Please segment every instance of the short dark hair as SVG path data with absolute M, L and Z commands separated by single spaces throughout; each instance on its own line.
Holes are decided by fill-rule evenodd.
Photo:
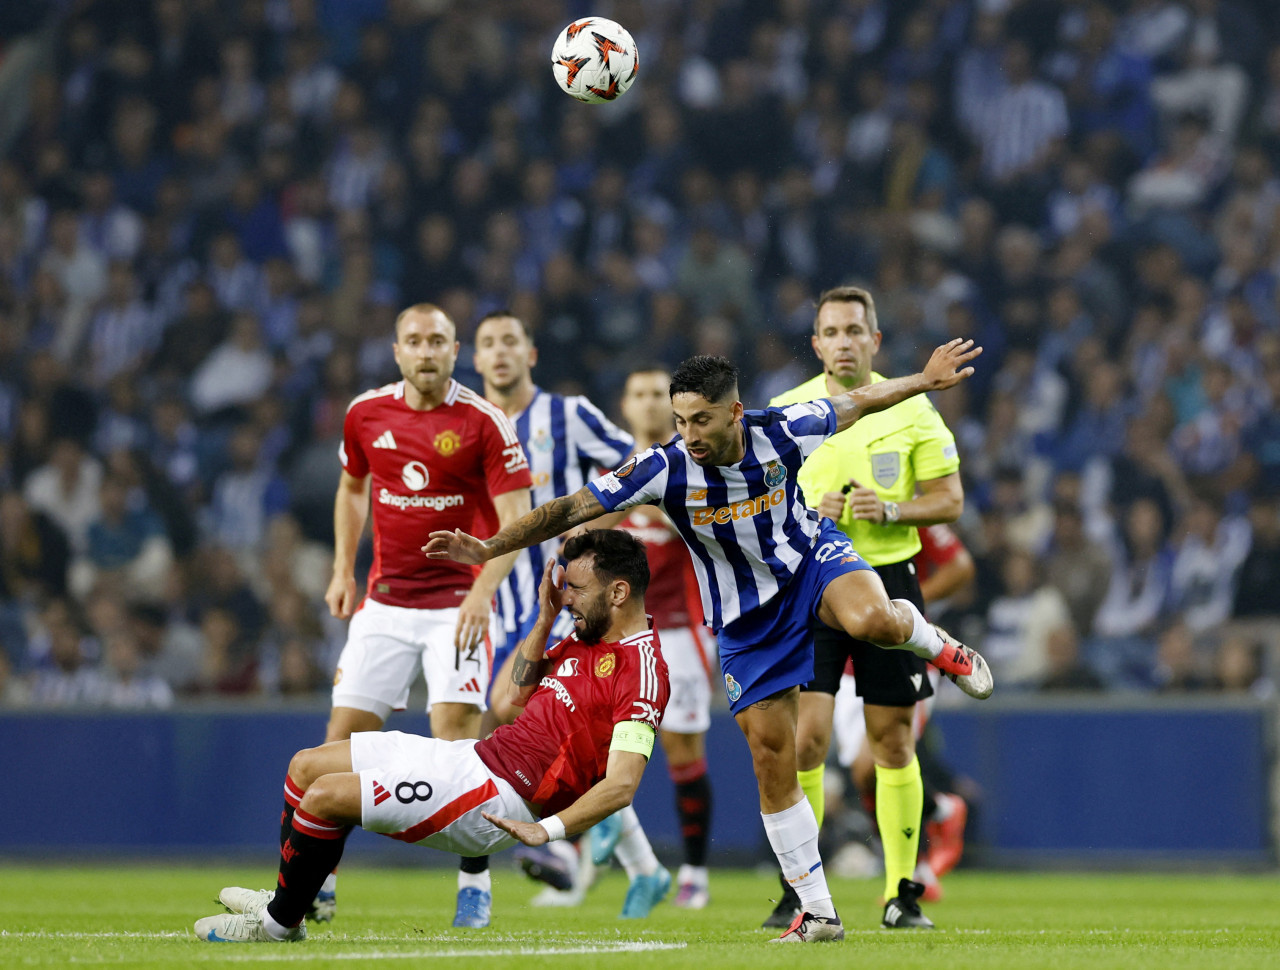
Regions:
M 738 368 L 725 357 L 719 356 L 698 355 L 687 359 L 680 364 L 672 375 L 669 393 L 673 397 L 678 393 L 694 393 L 711 402 L 718 402 L 731 395 L 736 397 L 739 374 Z
M 531 344 L 535 343 L 533 331 L 527 322 L 507 308 L 501 308 L 487 313 L 477 322 L 475 329 L 477 333 L 482 325 L 490 320 L 503 319 L 512 319 L 518 323 L 527 341 Z
M 828 289 L 820 294 L 815 308 L 814 333 L 818 332 L 817 316 L 825 304 L 831 302 L 858 303 L 863 305 L 867 322 L 873 334 L 879 331 L 878 320 L 874 301 L 869 291 L 859 287 L 850 285 L 844 285 Z
M 632 597 L 643 598 L 651 579 L 644 543 L 626 531 L 616 529 L 596 529 L 581 533 L 566 541 L 563 554 L 567 562 L 588 555 L 593 557 L 593 573 L 603 582 L 620 579 L 629 583 Z
M 419 313 L 424 315 L 439 314 L 448 323 L 454 332 L 456 341 L 457 329 L 456 324 L 448 314 L 439 306 L 432 303 L 424 302 L 408 306 L 401 310 L 394 322 L 394 330 L 397 343 L 399 338 L 399 326 L 402 320 L 410 313 Z

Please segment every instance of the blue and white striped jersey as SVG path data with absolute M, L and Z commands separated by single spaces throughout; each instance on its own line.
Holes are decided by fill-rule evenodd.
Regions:
M 532 478 L 532 503 L 534 507 L 577 491 L 601 470 L 617 467 L 633 450 L 634 442 L 631 436 L 617 427 L 594 405 L 583 396 L 562 396 L 536 388 L 533 400 L 514 420 L 517 436 L 525 451 Z M 561 539 L 555 538 L 521 552 L 510 574 L 498 591 L 499 609 L 504 628 L 509 633 L 516 631 L 537 609 L 537 590 L 547 559 L 557 554 Z
M 827 400 L 744 413 L 745 455 L 737 465 L 703 467 L 694 462 L 681 438 L 646 450 L 621 467 L 588 485 L 608 511 L 649 503 L 662 506 L 688 546 L 700 586 L 704 615 L 715 631 L 772 599 L 790 581 L 812 546 L 819 529 L 817 513 L 807 508 L 795 479 L 804 460 L 836 431 L 836 414 Z

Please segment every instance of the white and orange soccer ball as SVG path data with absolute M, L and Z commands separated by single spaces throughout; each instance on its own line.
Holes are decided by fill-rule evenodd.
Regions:
M 634 81 L 638 72 L 638 53 L 634 39 L 627 30 L 614 21 L 601 17 L 592 16 L 575 21 L 564 29 L 553 45 L 552 62 L 554 76 L 561 89 L 578 100 L 589 103 L 613 101 L 624 93 Z

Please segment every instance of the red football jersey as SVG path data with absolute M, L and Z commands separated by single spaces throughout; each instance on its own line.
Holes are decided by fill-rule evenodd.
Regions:
M 672 629 L 702 624 L 701 599 L 687 546 L 676 531 L 669 526 L 664 516 L 650 507 L 640 506 L 630 511 L 617 526 L 644 542 L 650 570 L 650 583 L 645 595 L 646 610 L 653 616 L 656 629 Z
M 368 579 L 368 596 L 383 604 L 413 608 L 440 608 L 458 605 L 471 587 L 475 574 L 471 566 L 427 558 L 421 551 L 432 531 L 461 529 L 486 539 L 495 532 L 497 521 L 491 496 L 532 486 L 527 462 L 514 428 L 502 411 L 474 392 L 451 380 L 443 404 L 424 412 L 411 409 L 404 400 L 404 381 L 366 392 L 353 400 L 346 415 L 340 456 L 344 470 L 357 479 L 372 474 L 371 498 L 373 522 L 374 558 Z
M 945 524 L 937 524 L 918 529 L 922 547 L 913 560 L 916 567 L 918 581 L 923 582 L 940 568 L 955 559 L 964 548 L 963 543 L 951 528 Z
M 547 651 L 550 666 L 522 712 L 512 724 L 498 727 L 488 738 L 477 743 L 475 750 L 489 769 L 508 782 L 527 801 L 539 806 L 543 816 L 556 813 L 572 804 L 605 776 L 614 724 L 625 721 L 641 721 L 658 729 L 669 698 L 669 677 L 656 632 L 650 629 L 615 642 L 582 643 L 574 633 Z

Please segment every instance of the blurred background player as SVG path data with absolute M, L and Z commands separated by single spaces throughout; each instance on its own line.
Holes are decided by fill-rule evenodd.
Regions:
M 584 396 L 562 396 L 536 386 L 531 373 L 539 354 L 527 324 L 508 310 L 498 309 L 482 318 L 476 328 L 474 365 L 483 380 L 485 399 L 500 408 L 513 425 L 529 462 L 534 506 L 576 491 L 589 479 L 620 464 L 631 452 L 635 443 Z M 538 618 L 538 584 L 546 562 L 557 557 L 563 539 L 558 537 L 516 554 L 515 564 L 497 592 L 501 632 L 495 641 L 494 676 L 482 732 L 487 735 L 497 724 L 510 723 L 519 711 L 506 697 L 512 653 Z M 527 873 L 547 883 L 552 891 L 535 898 L 538 905 L 570 905 L 579 901 L 591 877 L 589 854 L 580 859 L 570 842 L 519 848 L 516 853 Z M 566 635 L 572 624 L 566 613 L 551 633 L 554 640 Z
M 921 760 L 924 791 L 922 817 L 927 850 L 918 858 L 914 880 L 925 886 L 924 901 L 937 901 L 943 896 L 939 879 L 957 865 L 962 855 L 969 807 L 960 795 L 939 790 L 934 783 L 940 774 L 936 758 L 931 761 L 922 741 L 936 695 L 917 702 L 912 730 L 917 743 L 917 755 Z M 913 559 L 928 615 L 940 619 L 950 598 L 970 587 L 976 574 L 974 560 L 956 533 L 944 523 L 920 528 L 921 550 Z M 851 660 L 847 665 L 836 697 L 833 721 L 839 764 L 846 768 L 868 811 L 875 817 L 876 772 L 874 758 L 867 740 L 862 698 L 857 693 Z M 936 692 L 941 677 L 932 666 L 926 671 Z
M 659 735 L 675 790 L 676 809 L 682 835 L 684 855 L 677 877 L 676 907 L 702 909 L 709 903 L 707 856 L 710 834 L 712 796 L 705 755 L 705 735 L 710 726 L 711 686 L 717 676 L 714 640 L 703 626 L 696 579 L 686 546 L 665 515 L 653 505 L 631 508 L 618 526 L 645 542 L 652 577 L 646 602 L 661 639 L 671 678 L 671 700 Z M 669 396 L 670 374 L 662 365 L 645 365 L 628 374 L 620 406 L 639 449 L 668 442 L 674 437 L 674 417 Z M 652 854 L 634 809 L 628 807 L 592 829 L 592 848 L 595 864 L 603 863 L 611 850 L 631 876 L 635 861 Z M 645 916 L 666 890 L 633 878 L 622 916 Z
M 924 604 L 912 560 L 921 547 L 917 527 L 956 520 L 964 509 L 956 441 L 927 397 L 919 394 L 857 422 L 848 430 L 830 438 L 809 457 L 798 476 L 807 501 L 835 523 L 880 576 L 890 597 L 909 601 L 922 612 Z M 797 734 L 797 764 L 800 783 L 822 823 L 824 763 L 830 743 L 835 698 L 846 662 L 852 659 L 877 781 L 876 818 L 885 857 L 884 926 L 892 928 L 932 927 L 917 903 L 925 888 L 913 879 L 919 843 L 923 788 L 912 726 L 917 702 L 933 695 L 925 660 L 907 651 L 886 651 L 839 631 L 818 626 L 814 635 L 814 680 L 802 689 Z M 884 381 L 871 367 L 882 340 L 872 297 L 866 290 L 846 285 L 823 292 L 819 297 L 811 343 L 824 372 L 770 402 L 779 406 L 811 401 Z M 785 894 L 766 925 L 781 925 L 798 904 Z
M 454 322 L 434 304 L 418 304 L 405 309 L 395 321 L 394 357 L 404 379 L 357 396 L 346 413 L 340 457 L 343 465 L 334 510 L 335 545 L 333 574 L 325 598 L 333 617 L 352 620 L 336 669 L 326 741 L 343 741 L 356 732 L 380 730 L 391 710 L 403 709 L 420 667 L 426 683 L 432 735 L 443 740 L 478 738 L 492 668 L 493 598 L 514 564 L 515 555 L 499 557 L 479 570 L 428 560 L 420 550 L 431 530 L 465 526 L 490 534 L 529 511 L 531 478 L 515 429 L 499 409 L 451 378 L 459 349 Z M 482 928 L 490 921 L 491 885 L 487 857 L 463 858 L 454 926 Z M 357 604 L 355 558 L 372 500 L 374 552 L 365 598 Z M 332 875 L 318 895 L 312 919 L 332 919 L 337 905 Z

